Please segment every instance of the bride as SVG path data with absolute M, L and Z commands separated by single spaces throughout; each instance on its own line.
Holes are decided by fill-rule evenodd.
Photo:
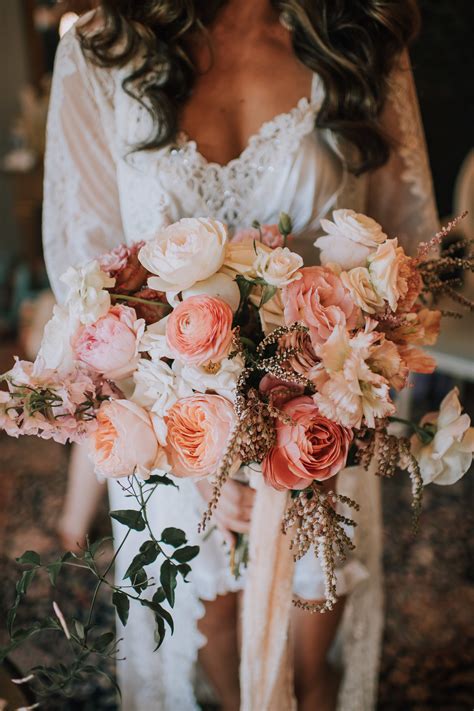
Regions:
M 428 162 L 406 45 L 416 30 L 418 16 L 414 0 L 355 2 L 351 0 L 104 0 L 100 9 L 84 17 L 61 41 L 56 60 L 48 128 L 44 216 L 45 255 L 51 283 L 59 301 L 64 293 L 59 277 L 66 269 L 125 242 L 148 238 L 165 225 L 184 216 L 212 216 L 226 223 L 231 233 L 255 220 L 267 225 L 277 222 L 280 210 L 290 214 L 294 225 L 293 251 L 300 251 L 308 266 L 319 258 L 315 243 L 321 219 L 340 207 L 368 213 L 413 251 L 416 240 L 436 232 L 437 223 Z M 356 531 L 356 553 L 338 568 L 336 608 L 323 615 L 283 609 L 275 579 L 276 566 L 302 600 L 320 599 L 324 591 L 321 565 L 309 554 L 296 564 L 258 510 L 258 492 L 234 480 L 226 483 L 215 517 L 216 528 L 207 539 L 198 540 L 197 523 L 210 493 L 209 482 L 180 481 L 180 492 L 158 491 L 149 511 L 157 528 L 178 524 L 201 549 L 188 584 L 177 590 L 175 634 L 154 654 L 153 619 L 145 608 L 132 610 L 123 637 L 118 673 L 124 710 L 192 711 L 210 688 L 225 711 L 285 711 L 296 707 L 304 711 L 367 711 L 374 708 L 382 623 L 380 499 L 378 479 L 353 466 L 338 475 L 337 489 L 363 502 Z M 237 581 L 229 573 L 228 552 L 235 533 L 251 531 L 251 560 L 245 575 Z M 116 575 L 121 578 L 141 535 L 137 535 L 119 554 Z M 111 509 L 127 508 L 121 488 L 113 481 L 109 489 Z

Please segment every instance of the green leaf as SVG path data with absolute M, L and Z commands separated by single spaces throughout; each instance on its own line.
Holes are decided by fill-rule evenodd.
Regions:
M 126 626 L 128 620 L 129 614 L 130 602 L 129 598 L 125 593 L 118 591 L 114 591 L 112 598 L 112 601 L 116 609 L 119 618 L 123 626 Z
M 160 547 L 155 541 L 149 540 L 143 543 L 140 547 L 140 551 L 145 565 L 153 563 L 156 559 L 161 551 Z
M 106 650 L 109 645 L 114 641 L 115 637 L 114 632 L 106 632 L 98 637 L 95 641 L 93 645 L 93 649 L 98 652 L 102 652 Z
M 136 510 L 117 510 L 110 512 L 110 517 L 115 520 L 131 529 L 138 531 L 143 531 L 145 528 L 145 522 L 142 515 L 140 511 Z
M 165 638 L 166 630 L 164 621 L 162 617 L 156 614 L 155 619 L 156 625 L 156 629 L 157 645 L 154 650 L 155 652 L 159 649 Z
M 147 575 L 144 568 L 140 568 L 134 575 L 131 579 L 132 585 L 136 592 L 139 594 L 148 587 Z
M 48 575 L 50 579 L 52 586 L 55 587 L 58 575 L 61 570 L 62 566 L 62 561 L 52 563 L 47 566 Z
M 177 548 L 185 544 L 187 541 L 185 533 L 180 529 L 169 527 L 163 530 L 161 534 L 161 540 L 165 543 L 174 547 Z
M 158 587 L 153 596 L 152 600 L 157 603 L 161 603 L 162 602 L 166 599 L 166 596 L 164 590 L 162 586 L 161 586 L 159 587 Z
M 168 611 L 160 605 L 156 603 L 156 613 L 162 617 L 167 623 L 168 624 L 172 634 L 173 634 L 174 630 L 174 622 L 172 616 L 169 611 Z
M 142 554 L 138 552 L 134 557 L 131 562 L 123 577 L 123 579 L 131 578 L 136 575 L 139 570 L 143 569 L 144 561 Z
M 179 571 L 182 576 L 184 581 L 187 582 L 186 577 L 191 571 L 191 566 L 186 563 L 184 563 L 180 565 L 179 564 L 178 569 Z
M 180 563 L 185 563 L 191 560 L 197 556 L 199 552 L 199 546 L 186 546 L 179 549 L 174 552 L 172 558 Z
M 75 619 L 74 624 L 77 635 L 80 640 L 84 640 L 85 636 L 85 631 L 83 623 L 79 620 Z
M 277 287 L 269 285 L 268 285 L 263 288 L 262 295 L 259 307 L 260 308 L 270 300 L 271 300 L 277 291 Z
M 114 539 L 110 536 L 106 536 L 108 537 L 103 537 L 99 539 L 93 543 L 88 546 L 88 551 L 92 557 L 94 557 L 102 546 L 107 542 L 112 540 Z
M 170 606 L 173 607 L 175 600 L 175 590 L 177 583 L 177 567 L 168 559 L 164 561 L 161 567 L 160 574 L 160 581 Z
M 25 595 L 29 587 L 35 576 L 37 568 L 33 568 L 23 572 L 21 577 L 17 583 L 16 588 L 18 595 Z
M 144 483 L 145 485 L 150 484 L 159 484 L 168 486 L 172 486 L 176 488 L 179 488 L 175 482 L 166 475 L 151 475 Z
M 18 558 L 15 558 L 17 562 L 22 565 L 29 564 L 37 566 L 41 566 L 41 562 L 39 554 L 34 551 L 29 550 L 24 553 Z

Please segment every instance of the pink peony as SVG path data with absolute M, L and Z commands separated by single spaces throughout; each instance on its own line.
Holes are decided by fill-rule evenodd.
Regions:
M 204 394 L 191 396 L 177 401 L 170 409 L 166 418 L 166 422 L 168 430 L 166 450 L 170 461 L 172 472 L 177 477 L 202 477 L 216 473 L 226 448 L 236 420 L 234 409 L 230 401 L 218 395 Z
M 142 408 L 128 400 L 119 399 L 104 402 L 97 414 L 97 428 L 90 438 L 89 454 L 93 462 L 96 473 L 107 478 L 119 478 L 131 476 L 135 472 L 144 478 L 148 476 L 151 470 L 156 467 L 161 469 L 159 457 L 163 454 L 156 437 L 149 414 Z
M 90 325 L 82 327 L 74 339 L 72 344 L 76 358 L 93 370 L 100 373 L 111 379 L 122 379 L 132 374 L 136 367 L 138 359 L 138 344 L 144 331 L 145 323 L 143 319 L 137 319 L 135 309 L 122 305 L 115 305 L 109 309 L 108 313 Z
M 276 424 L 277 434 L 276 443 L 262 463 L 262 470 L 266 482 L 278 490 L 289 489 L 304 489 L 314 481 L 323 481 L 335 475 L 345 466 L 352 437 L 351 430 L 341 426 L 321 415 L 318 409 L 310 397 L 302 396 L 287 402 L 281 410 L 292 419 L 293 424 L 286 424 L 280 421 Z
M 300 269 L 302 277 L 285 287 L 282 292 L 285 320 L 288 325 L 298 320 L 308 327 L 313 345 L 324 343 L 330 335 L 337 324 L 350 329 L 356 327 L 360 314 L 360 310 L 355 304 L 349 291 L 343 284 L 340 278 L 328 268 L 317 266 Z
M 219 362 L 228 354 L 233 336 L 232 326 L 233 314 L 230 306 L 219 298 L 202 295 L 197 295 L 189 298 L 179 304 L 170 315 L 166 324 L 166 335 L 167 343 L 170 348 L 182 362 L 199 366 L 212 362 Z

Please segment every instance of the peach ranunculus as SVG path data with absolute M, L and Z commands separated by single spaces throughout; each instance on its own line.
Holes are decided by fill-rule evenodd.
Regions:
M 280 421 L 276 424 L 277 431 L 276 443 L 262 463 L 262 470 L 266 482 L 278 490 L 307 488 L 314 480 L 323 481 L 337 474 L 346 464 L 349 447 L 352 440 L 352 431 L 337 424 L 322 415 L 311 397 L 304 396 L 288 401 L 281 409 L 293 421 L 290 425 Z
M 203 295 L 191 297 L 180 303 L 169 316 L 166 323 L 166 337 L 168 346 L 179 359 L 186 364 L 203 365 L 209 363 L 216 363 L 223 359 L 228 353 L 232 342 L 233 335 L 232 326 L 233 314 L 229 305 L 220 299 Z
M 135 369 L 138 362 L 138 347 L 145 328 L 145 321 L 137 318 L 135 309 L 122 305 L 114 305 L 107 313 L 92 324 L 81 328 L 72 343 L 75 356 L 79 360 L 95 371 L 103 374 L 110 379 L 117 380 L 125 378 L 131 375 Z
M 184 218 L 162 230 L 142 247 L 138 256 L 141 263 L 148 271 L 155 275 L 149 278 L 148 283 L 150 288 L 160 291 L 176 293 L 191 287 L 197 282 L 208 278 L 219 270 L 223 264 L 227 239 L 227 230 L 223 224 L 210 218 Z
M 146 480 L 153 469 L 168 470 L 167 463 L 162 449 L 157 440 L 149 414 L 143 408 L 128 400 L 117 399 L 103 402 L 97 414 L 97 428 L 91 436 L 89 442 L 89 455 L 94 465 L 96 473 L 106 478 L 118 478 L 127 477 L 135 473 Z
M 335 326 L 339 325 L 351 329 L 356 327 L 360 314 L 360 310 L 355 304 L 350 292 L 344 285 L 339 277 L 330 269 L 325 267 L 316 266 L 301 269 L 302 278 L 295 281 L 284 288 L 282 292 L 286 325 L 299 321 L 309 328 L 311 339 L 314 346 L 325 342 L 332 332 Z
M 218 395 L 210 394 L 197 394 L 192 396 L 179 400 L 171 407 L 166 418 L 168 432 L 166 449 L 173 474 L 178 477 L 202 477 L 214 474 L 217 470 L 236 422 L 236 416 L 232 405 L 230 401 Z

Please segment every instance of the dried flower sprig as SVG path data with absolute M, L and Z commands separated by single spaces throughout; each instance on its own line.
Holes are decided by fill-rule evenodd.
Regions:
M 336 562 L 345 560 L 347 550 L 353 550 L 355 546 L 343 526 L 357 526 L 356 522 L 336 511 L 337 501 L 359 511 L 359 505 L 348 497 L 330 491 L 325 494 L 315 482 L 311 487 L 300 492 L 286 511 L 282 524 L 282 530 L 286 534 L 291 527 L 296 527 L 289 547 L 294 551 L 295 562 L 301 559 L 313 546 L 315 554 L 320 560 L 324 575 L 325 599 L 323 603 L 311 603 L 298 599 L 292 600 L 295 606 L 313 613 L 329 611 L 333 608 L 337 600 L 336 589 Z

